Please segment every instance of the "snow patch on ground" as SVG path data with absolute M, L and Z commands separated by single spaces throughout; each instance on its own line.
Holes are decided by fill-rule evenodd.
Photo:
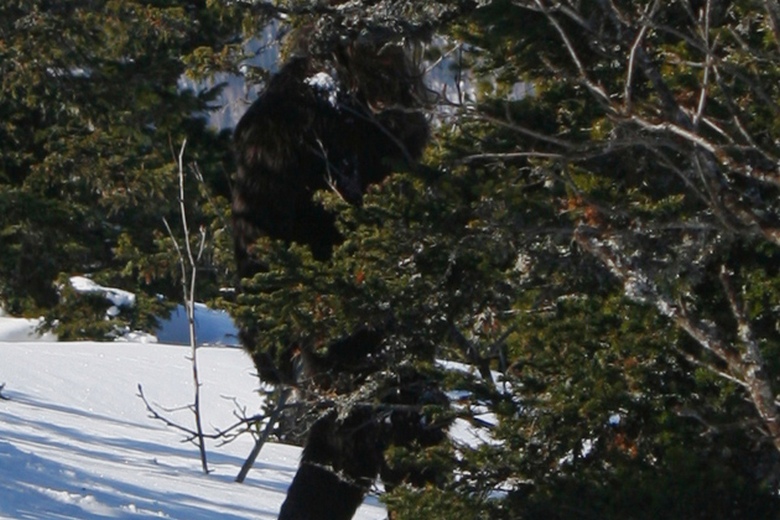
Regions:
M 21 330 L 35 330 L 29 322 L 3 317 L 0 322 L 0 384 L 5 383 L 0 402 L 0 519 L 75 520 L 164 518 L 182 520 L 210 520 L 275 519 L 298 464 L 300 448 L 270 443 L 266 445 L 244 484 L 233 482 L 254 441 L 245 436 L 224 447 L 208 442 L 210 475 L 202 474 L 196 446 L 182 442 L 183 434 L 151 419 L 136 392 L 140 383 L 146 396 L 163 413 L 183 425 L 192 425 L 192 415 L 185 406 L 192 402 L 191 368 L 188 347 L 151 343 L 43 342 L 8 342 Z M 204 426 L 208 433 L 235 423 L 235 401 L 252 413 L 261 409 L 257 378 L 250 358 L 240 348 L 202 347 L 198 351 Z M 355 515 L 358 520 L 384 520 L 386 511 L 372 495 Z

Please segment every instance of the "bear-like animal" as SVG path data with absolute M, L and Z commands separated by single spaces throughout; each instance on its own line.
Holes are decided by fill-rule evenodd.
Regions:
M 420 71 L 412 65 L 403 45 L 359 39 L 341 44 L 324 58 L 306 51 L 304 44 L 269 80 L 263 92 L 242 117 L 233 134 L 237 168 L 232 201 L 234 241 L 239 276 L 244 280 L 264 270 L 262 258 L 252 249 L 260 236 L 308 246 L 316 260 L 327 261 L 342 238 L 335 225 L 336 217 L 315 200 L 317 190 L 333 189 L 349 204 L 359 205 L 367 188 L 400 168 L 412 168 L 420 158 L 428 139 L 429 123 L 422 109 L 425 89 Z M 391 485 L 407 478 L 409 471 L 388 468 L 384 461 L 384 451 L 390 444 L 431 445 L 444 439 L 444 428 L 427 423 L 421 405 L 433 393 L 425 384 L 426 392 L 399 394 L 390 389 L 384 406 L 355 406 L 345 417 L 330 408 L 311 425 L 299 468 L 280 513 L 280 520 L 349 520 L 380 472 Z M 321 375 L 362 370 L 361 377 L 368 377 L 373 368 L 362 363 L 380 348 L 388 324 L 360 328 L 347 337 L 333 338 L 324 353 L 311 351 L 304 345 L 265 345 L 251 324 L 241 327 L 241 339 L 264 381 L 274 384 L 319 386 L 313 390 L 336 392 Z M 393 411 L 393 405 L 402 405 L 403 412 Z M 441 402 L 443 394 L 434 390 Z

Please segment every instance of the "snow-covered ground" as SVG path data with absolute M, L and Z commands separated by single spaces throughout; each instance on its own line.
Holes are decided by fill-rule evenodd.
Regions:
M 5 383 L 0 402 L 0 519 L 63 520 L 162 518 L 193 520 L 274 519 L 298 465 L 299 448 L 267 443 L 244 484 L 233 482 L 254 441 L 248 435 L 224 446 L 209 445 L 210 475 L 202 474 L 197 448 L 182 441 L 184 435 L 150 418 L 136 391 L 140 383 L 147 398 L 161 409 L 177 409 L 192 402 L 191 368 L 186 347 L 157 343 L 54 342 L 52 337 L 34 338 L 35 322 L 0 316 L 0 384 Z M 227 347 L 201 347 L 198 352 L 205 429 L 211 432 L 234 424 L 235 401 L 253 413 L 261 405 L 251 360 L 239 349 Z M 375 497 L 369 496 L 355 518 L 361 520 L 380 520 L 387 515 Z M 184 425 L 192 425 L 192 415 L 186 410 L 165 413 Z

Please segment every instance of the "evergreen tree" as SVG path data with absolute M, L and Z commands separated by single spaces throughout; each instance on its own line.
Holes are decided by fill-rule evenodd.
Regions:
M 197 164 L 204 180 L 190 182 L 193 220 L 209 228 L 212 238 L 226 226 L 215 217 L 225 211 L 229 169 L 227 137 L 207 128 L 203 115 L 217 90 L 195 93 L 178 85 L 190 62 L 195 71 L 207 68 L 193 57 L 208 54 L 205 49 L 220 48 L 240 31 L 238 21 L 227 9 L 208 2 L 47 1 L 5 1 L 0 8 L 0 113 L 4 122 L 0 125 L 0 227 L 4 252 L 0 261 L 0 301 L 8 312 L 38 316 L 44 312 L 58 326 L 62 339 L 91 336 L 101 337 L 124 323 L 147 329 L 161 309 L 157 295 L 177 296 L 177 263 L 162 218 L 176 223 L 176 152 L 183 139 L 189 139 L 187 163 Z M 74 293 L 69 287 L 68 276 L 86 273 L 99 282 L 131 290 L 139 296 L 137 308 L 110 324 L 104 322 L 106 302 Z M 202 298 L 213 296 L 226 268 L 217 261 Z M 207 187 L 210 198 L 196 195 Z
M 445 515 L 462 509 L 461 517 L 520 518 L 715 518 L 774 517 L 778 515 L 776 410 L 777 362 L 776 278 L 778 205 L 776 121 L 779 36 L 775 6 L 760 2 L 539 2 L 490 2 L 456 27 L 465 69 L 475 80 L 474 94 L 461 105 L 444 141 L 442 164 L 450 165 L 449 176 L 481 176 L 472 186 L 478 206 L 498 208 L 471 219 L 469 228 L 504 236 L 515 266 L 504 274 L 513 285 L 510 305 L 494 308 L 490 337 L 471 331 L 470 342 L 489 354 L 496 338 L 505 340 L 506 363 L 494 363 L 506 386 L 474 381 L 473 403 L 495 413 L 496 426 L 489 431 L 497 443 L 460 449 L 457 480 L 433 496 L 406 490 L 394 499 L 408 519 L 433 504 L 448 503 Z M 472 272 L 463 279 L 480 280 Z
M 441 372 L 442 364 L 430 364 L 431 355 L 473 367 L 438 375 L 463 396 L 453 413 L 489 442 L 420 451 L 390 450 L 388 457 L 402 465 L 412 461 L 452 472 L 434 489 L 396 488 L 384 498 L 398 518 L 658 518 L 717 518 L 772 517 L 778 514 L 776 409 L 777 361 L 777 176 L 778 14 L 769 2 L 563 2 L 494 0 L 473 11 L 458 11 L 446 39 L 432 50 L 458 57 L 465 88 L 439 112 L 436 138 L 427 159 L 431 169 L 393 177 L 366 198 L 362 208 L 348 207 L 331 194 L 322 195 L 338 211 L 345 240 L 328 265 L 313 263 L 306 249 L 266 243 L 270 272 L 255 280 L 263 298 L 242 302 L 245 319 L 261 316 L 269 336 L 280 341 L 297 333 L 313 339 L 338 337 L 361 323 L 391 318 L 397 326 L 387 341 L 388 369 L 411 362 Z M 352 397 L 371 401 L 373 395 L 361 385 Z M 364 11 L 369 22 L 374 4 Z
M 136 325 L 158 311 L 156 294 L 178 297 L 177 262 L 161 219 L 176 222 L 175 151 L 185 136 L 206 183 L 191 185 L 193 220 L 218 238 L 226 225 L 227 142 L 198 119 L 211 98 L 178 87 L 185 70 L 199 79 L 224 70 L 262 81 L 268 72 L 252 66 L 246 44 L 276 18 L 294 26 L 312 22 L 323 47 L 346 33 L 427 42 L 428 58 L 457 63 L 460 84 L 442 93 L 425 168 L 395 175 L 366 195 L 361 207 L 350 206 L 330 192 L 319 194 L 337 214 L 344 240 L 327 263 L 315 262 L 308 249 L 264 239 L 258 246 L 268 270 L 253 279 L 233 309 L 238 321 L 256 324 L 268 346 L 300 338 L 321 347 L 367 324 L 391 323 L 372 376 L 338 383 L 348 393 L 309 396 L 322 404 L 375 406 L 410 365 L 459 396 L 452 409 L 430 404 L 426 416 L 437 424 L 450 421 L 486 442 L 388 450 L 387 457 L 398 469 L 420 464 L 442 476 L 427 490 L 400 486 L 383 497 L 398 518 L 770 518 L 778 515 L 780 428 L 775 400 L 780 372 L 778 327 L 780 238 L 778 114 L 780 91 L 780 13 L 774 3 L 759 0 L 585 1 L 516 0 L 227 3 L 82 1 L 56 3 L 33 0 L 0 4 L 0 234 L 0 302 L 11 312 L 39 313 L 53 307 L 67 337 L 107 334 L 115 326 L 102 323 L 106 303 L 67 291 L 67 275 L 84 273 L 141 295 Z M 230 262 L 224 241 L 212 251 L 214 274 L 203 289 L 213 295 Z

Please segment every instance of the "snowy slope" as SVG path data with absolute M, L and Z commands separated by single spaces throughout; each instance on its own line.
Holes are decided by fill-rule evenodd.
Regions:
M 7 384 L 1 394 L 10 400 L 0 400 L 0 519 L 103 519 L 167 518 L 187 520 L 210 519 L 274 519 L 298 464 L 299 448 L 275 444 L 266 445 L 244 485 L 232 482 L 253 443 L 248 436 L 224 447 L 209 447 L 210 476 L 203 475 L 195 446 L 181 442 L 183 435 L 148 417 L 143 403 L 136 395 L 139 382 L 149 400 L 170 410 L 192 402 L 191 368 L 186 347 L 149 343 L 105 343 L 10 342 L 1 340 L 20 335 L 22 324 L 5 317 L 0 320 L 0 383 Z M 198 350 L 205 427 L 210 431 L 233 424 L 234 399 L 252 412 L 260 407 L 251 360 L 238 348 L 203 347 Z M 369 497 L 355 518 L 363 520 L 386 518 L 384 510 L 375 498 Z M 168 414 L 186 426 L 191 426 L 191 415 L 186 409 Z

